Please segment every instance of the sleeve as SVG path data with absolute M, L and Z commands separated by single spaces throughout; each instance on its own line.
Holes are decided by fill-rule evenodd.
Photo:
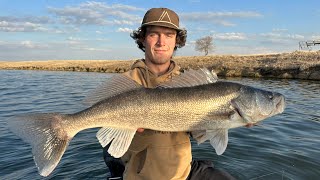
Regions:
M 111 178 L 115 178 L 119 177 L 119 178 L 123 176 L 123 173 L 125 169 L 125 165 L 124 164 L 120 158 L 115 158 L 108 153 L 108 149 L 110 145 L 109 143 L 108 145 L 103 148 L 103 157 L 106 164 L 110 172 L 111 176 Z

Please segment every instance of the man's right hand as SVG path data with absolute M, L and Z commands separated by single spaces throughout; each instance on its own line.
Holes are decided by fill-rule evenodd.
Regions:
M 139 128 L 138 127 L 137 132 L 142 133 L 144 130 L 144 128 Z

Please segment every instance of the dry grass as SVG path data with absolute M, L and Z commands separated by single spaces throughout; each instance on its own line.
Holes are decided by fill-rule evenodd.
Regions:
M 47 61 L 33 61 L 5 62 L 0 62 L 0 69 L 5 69 L 28 70 L 39 70 L 62 71 L 77 71 L 98 72 L 122 72 L 128 70 L 128 66 L 129 68 L 133 61 L 120 60 L 114 61 L 116 60 L 49 60 Z
M 219 76 L 238 76 L 261 77 L 292 78 L 309 79 L 320 80 L 320 51 L 312 52 L 295 51 L 295 52 L 290 53 L 255 55 L 225 55 L 203 56 L 174 57 L 174 59 L 183 69 L 205 67 L 212 69 L 217 72 Z M 123 72 L 129 70 L 130 67 L 134 60 L 51 60 L 47 61 L 32 61 L 10 62 L 0 62 L 0 69 L 36 70 L 68 71 L 106 72 Z

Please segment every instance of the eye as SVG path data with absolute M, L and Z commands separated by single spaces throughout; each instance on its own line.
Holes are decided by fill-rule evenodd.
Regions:
M 154 38 L 152 37 L 157 37 L 157 33 L 149 33 L 148 36 Z
M 170 38 L 174 37 L 174 34 L 173 33 L 169 33 L 165 35 Z

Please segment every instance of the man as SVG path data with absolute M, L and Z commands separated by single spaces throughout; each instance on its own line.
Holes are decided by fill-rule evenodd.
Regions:
M 212 163 L 208 161 L 192 161 L 191 146 L 188 132 L 161 132 L 145 129 L 139 129 L 134 137 L 129 149 L 121 159 L 113 159 L 107 152 L 108 145 L 104 151 L 104 158 L 113 178 L 109 179 L 116 179 L 117 175 L 121 177 L 123 171 L 123 178 L 128 180 L 135 179 L 158 180 L 181 179 L 233 179 L 230 175 L 221 171 L 214 169 Z M 131 70 L 123 74 L 145 87 L 150 88 L 154 88 L 159 84 L 166 81 L 172 77 L 180 74 L 180 67 L 176 65 L 172 58 L 175 51 L 185 45 L 186 39 L 187 31 L 179 28 L 179 16 L 173 11 L 166 8 L 153 8 L 146 12 L 140 28 L 132 33 L 131 36 L 136 42 L 138 46 L 145 54 L 145 58 L 137 61 L 132 65 Z

